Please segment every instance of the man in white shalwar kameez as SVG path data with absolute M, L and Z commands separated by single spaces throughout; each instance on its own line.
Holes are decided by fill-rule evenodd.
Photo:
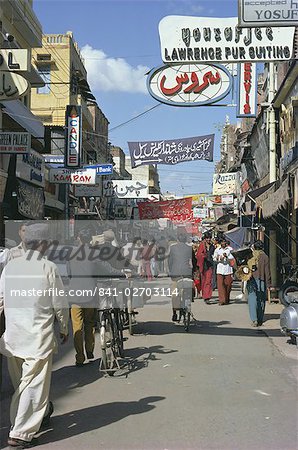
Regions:
M 26 226 L 24 241 L 27 248 L 26 254 L 8 262 L 2 274 L 0 281 L 0 309 L 4 308 L 6 327 L 4 334 L 0 339 L 0 352 L 8 357 L 8 365 L 9 371 L 15 391 L 11 401 L 10 413 L 11 429 L 9 435 L 8 443 L 11 447 L 20 448 L 26 448 L 32 445 L 34 436 L 39 430 L 43 420 L 49 413 L 49 394 L 53 353 L 56 348 L 56 342 L 54 334 L 54 318 L 57 318 L 60 329 L 61 344 L 66 342 L 68 334 L 68 321 L 69 313 L 67 299 L 64 295 L 64 288 L 56 265 L 43 257 L 47 242 L 48 227 L 44 224 L 34 224 Z

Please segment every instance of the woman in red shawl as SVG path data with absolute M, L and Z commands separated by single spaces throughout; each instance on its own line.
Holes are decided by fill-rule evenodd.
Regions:
M 197 261 L 197 265 L 199 268 L 201 276 L 201 281 L 202 297 L 206 304 L 210 304 L 210 300 L 212 296 L 212 290 L 213 268 L 213 261 L 212 257 L 215 249 L 211 241 L 212 237 L 211 233 L 206 232 L 203 236 L 203 240 L 199 246 L 196 255 Z

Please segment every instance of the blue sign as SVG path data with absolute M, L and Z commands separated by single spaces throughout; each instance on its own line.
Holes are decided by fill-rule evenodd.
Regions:
M 97 169 L 96 170 L 96 174 L 97 176 L 104 175 L 108 175 L 113 174 L 113 165 L 111 164 L 99 164 L 95 165 L 89 165 L 85 167 Z

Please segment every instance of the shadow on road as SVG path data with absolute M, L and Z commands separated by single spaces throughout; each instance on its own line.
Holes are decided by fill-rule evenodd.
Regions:
M 230 336 L 238 336 L 255 337 L 258 335 L 266 337 L 266 335 L 261 329 L 255 328 L 246 328 L 224 327 L 220 327 L 223 325 L 227 325 L 231 322 L 227 321 L 214 322 L 206 321 L 198 321 L 195 323 L 191 323 L 189 331 L 192 334 L 196 334 Z M 145 335 L 157 335 L 178 334 L 185 333 L 183 325 L 178 325 L 170 322 L 153 321 L 149 322 L 144 322 L 142 325 L 142 330 Z M 271 329 L 266 331 L 270 332 L 270 336 L 275 337 L 281 336 L 280 329 Z
M 151 404 L 165 399 L 165 397 L 158 396 L 144 397 L 137 401 L 125 402 L 113 402 L 86 408 L 55 416 L 51 420 L 51 429 L 47 430 L 41 435 L 39 440 L 41 445 L 58 441 L 61 441 L 93 430 L 97 430 L 101 428 L 121 420 L 131 415 L 143 414 L 152 410 L 157 406 Z

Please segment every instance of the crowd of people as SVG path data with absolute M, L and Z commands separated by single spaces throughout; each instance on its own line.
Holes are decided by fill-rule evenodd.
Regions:
M 5 318 L 5 327 L 0 334 L 0 352 L 7 357 L 9 373 L 15 390 L 12 400 L 10 414 L 11 426 L 8 443 L 12 448 L 28 448 L 34 443 L 34 436 L 53 413 L 53 406 L 49 399 L 49 394 L 53 353 L 56 349 L 56 342 L 54 334 L 54 320 L 58 322 L 61 345 L 68 340 L 68 322 L 70 314 L 73 330 L 76 367 L 83 367 L 86 359 L 90 360 L 94 359 L 94 343 L 96 299 L 91 297 L 76 299 L 71 302 L 59 294 L 64 288 L 58 267 L 50 258 L 48 240 L 49 230 L 47 224 L 32 224 L 19 226 L 20 245 L 3 252 L 1 262 L 3 269 L 0 281 L 0 316 Z M 139 237 L 134 238 L 132 242 L 119 246 L 112 230 L 103 231 L 103 241 L 95 240 L 89 230 L 81 229 L 77 236 L 77 245 L 71 251 L 69 258 L 70 274 L 69 286 L 73 289 L 89 289 L 95 286 L 98 278 L 123 278 L 130 274 L 150 282 L 157 276 L 170 277 L 174 288 L 181 279 L 186 278 L 193 281 L 194 296 L 201 296 L 206 304 L 210 304 L 214 288 L 218 288 L 218 305 L 229 305 L 236 262 L 231 245 L 223 235 L 220 239 L 212 237 L 210 232 L 205 233 L 201 241 L 196 238 L 191 242 L 187 234 L 182 232 L 178 233 L 177 237 L 143 240 Z M 263 321 L 267 288 L 271 284 L 268 258 L 264 252 L 262 241 L 256 241 L 253 247 L 253 270 L 247 284 L 249 311 L 253 326 L 260 326 Z M 172 320 L 177 322 L 177 311 L 180 307 L 179 299 L 176 293 L 172 298 L 173 313 Z M 27 295 L 14 296 L 13 292 L 18 285 Z

